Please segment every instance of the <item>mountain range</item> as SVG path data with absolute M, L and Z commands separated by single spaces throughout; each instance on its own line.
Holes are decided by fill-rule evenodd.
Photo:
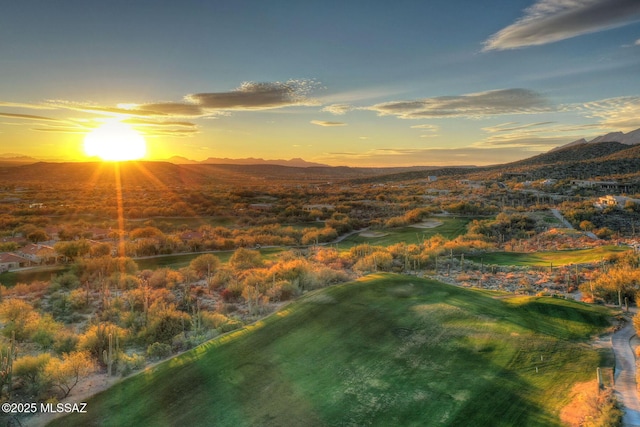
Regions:
M 603 142 L 617 142 L 626 145 L 635 145 L 640 144 L 640 128 L 635 130 L 627 133 L 619 132 L 613 132 L 603 135 L 597 137 L 589 141 L 584 138 L 580 139 L 554 149 L 551 151 L 559 150 L 568 147 L 586 144 L 595 144 Z
M 122 182 L 141 183 L 151 176 L 160 177 L 163 184 L 179 186 L 200 183 L 218 184 L 223 182 L 241 184 L 282 181 L 307 182 L 327 182 L 349 180 L 358 181 L 385 182 L 424 179 L 429 176 L 476 177 L 480 179 L 498 179 L 506 173 L 524 174 L 531 180 L 550 178 L 561 179 L 622 179 L 640 182 L 640 129 L 628 133 L 618 132 L 606 134 L 589 141 L 582 139 L 529 158 L 509 163 L 483 167 L 463 166 L 442 168 L 425 166 L 369 168 L 340 166 L 335 167 L 309 162 L 298 158 L 282 160 L 210 158 L 203 161 L 195 161 L 180 157 L 173 157 L 167 161 L 145 161 L 126 163 L 122 166 Z M 29 157 L 11 153 L 0 156 L 0 182 L 39 182 L 43 176 L 64 184 L 85 183 L 96 179 L 96 174 L 102 175 L 108 183 L 113 181 L 113 168 L 102 162 L 43 162 Z
M 204 160 L 200 161 L 191 160 L 181 156 L 173 156 L 165 161 L 176 164 L 216 164 L 220 165 L 224 164 L 243 165 L 275 165 L 295 167 L 327 167 L 328 165 L 319 163 L 309 162 L 301 158 L 293 158 L 288 160 L 282 159 L 274 159 L 268 160 L 260 158 L 252 158 L 254 157 L 236 159 L 226 158 L 220 158 L 210 157 Z

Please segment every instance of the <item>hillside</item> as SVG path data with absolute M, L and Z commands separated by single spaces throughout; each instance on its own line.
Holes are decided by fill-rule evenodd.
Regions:
M 479 425 L 504 426 L 560 426 L 559 414 L 574 383 L 589 380 L 605 356 L 583 343 L 608 326 L 608 311 L 603 308 L 552 298 L 502 296 L 484 291 L 471 290 L 413 277 L 386 274 L 369 276 L 356 282 L 312 292 L 259 323 L 219 338 L 120 383 L 88 400 L 89 412 L 55 420 L 51 426 L 194 425 L 245 426 L 425 425 L 442 426 Z

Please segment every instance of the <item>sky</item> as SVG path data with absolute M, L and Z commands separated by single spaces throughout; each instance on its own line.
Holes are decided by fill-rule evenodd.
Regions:
M 324 164 L 357 166 L 480 165 L 502 163 L 533 156 L 584 137 L 588 139 L 613 131 L 627 132 L 640 128 L 640 0 L 432 0 L 428 1 L 326 0 L 321 1 L 257 0 L 106 1 L 76 0 L 23 0 L 4 3 L 0 17 L 0 155 L 18 154 L 54 161 L 88 159 L 83 147 L 85 137 L 108 121 L 119 120 L 143 135 L 147 145 L 146 158 L 154 161 L 180 155 L 189 159 L 226 158 L 303 159 Z

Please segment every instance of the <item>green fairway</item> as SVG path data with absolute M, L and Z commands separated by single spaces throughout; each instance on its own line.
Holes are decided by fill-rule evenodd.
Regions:
M 628 246 L 615 246 L 605 246 L 589 249 L 581 249 L 554 251 L 525 253 L 515 252 L 494 252 L 486 253 L 481 256 L 469 256 L 468 259 L 478 262 L 482 261 L 485 264 L 524 266 L 548 266 L 552 263 L 556 266 L 597 262 L 612 254 L 624 252 L 631 250 Z
M 120 383 L 88 400 L 87 414 L 76 414 L 53 421 L 53 426 L 363 426 L 559 426 L 559 409 L 567 403 L 567 394 L 575 382 L 593 379 L 606 355 L 590 348 L 585 341 L 608 326 L 608 310 L 567 300 L 539 297 L 506 297 L 487 291 L 471 290 L 407 276 L 379 274 L 346 284 L 312 292 L 262 321 L 209 342 Z
M 154 269 L 166 267 L 166 268 L 177 269 L 188 266 L 193 259 L 203 254 L 204 253 L 187 253 L 183 254 L 175 254 L 169 255 L 134 259 L 140 270 L 149 269 L 154 270 Z M 263 258 L 268 260 L 273 259 L 286 248 L 265 248 L 259 250 Z M 222 263 L 226 263 L 234 253 L 234 251 L 215 251 L 205 253 L 211 253 L 218 257 Z
M 366 235 L 356 234 L 348 237 L 338 244 L 338 248 L 343 249 L 348 249 L 359 244 L 367 243 L 372 245 L 383 246 L 389 246 L 401 242 L 409 244 L 417 244 L 437 234 L 439 234 L 448 239 L 453 239 L 466 232 L 466 227 L 471 219 L 467 218 L 438 217 L 431 220 L 441 222 L 441 225 L 431 228 L 403 227 L 399 228 L 376 230 L 381 235 L 378 237 L 366 237 Z

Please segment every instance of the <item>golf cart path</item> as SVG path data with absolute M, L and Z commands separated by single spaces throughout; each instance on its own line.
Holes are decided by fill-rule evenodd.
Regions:
M 636 378 L 636 365 L 635 356 L 630 341 L 635 335 L 633 322 L 629 319 L 623 328 L 617 332 L 612 337 L 612 347 L 615 355 L 614 388 L 616 396 L 622 405 L 624 410 L 623 425 L 631 427 L 636 426 L 640 426 L 640 400 L 638 396 Z

